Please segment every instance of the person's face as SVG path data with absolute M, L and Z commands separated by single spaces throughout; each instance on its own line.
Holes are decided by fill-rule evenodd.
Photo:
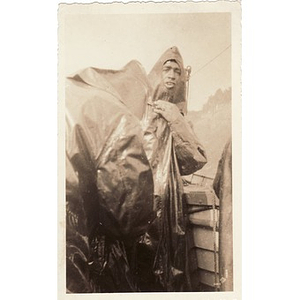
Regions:
M 168 61 L 163 65 L 162 76 L 164 86 L 168 89 L 172 89 L 175 87 L 179 80 L 181 73 L 181 71 L 179 65 L 174 61 Z

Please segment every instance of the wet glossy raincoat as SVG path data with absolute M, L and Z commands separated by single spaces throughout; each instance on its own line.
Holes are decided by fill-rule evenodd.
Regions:
M 169 101 L 177 105 L 184 115 L 186 111 L 185 86 L 185 74 L 182 59 L 177 48 L 173 47 L 164 54 L 147 77 L 140 64 L 134 61 L 118 71 L 89 68 L 75 74 L 67 79 L 66 100 L 66 226 L 67 291 L 75 293 L 92 292 L 164 291 L 188 290 L 187 261 L 185 236 L 186 224 L 184 206 L 182 200 L 183 189 L 180 175 L 190 174 L 201 168 L 206 162 L 205 153 L 184 117 L 180 116 L 174 123 L 168 124 L 163 118 L 152 112 L 152 102 L 159 99 Z M 182 71 L 179 84 L 172 95 L 161 86 L 161 72 L 163 63 L 169 59 L 175 59 Z
M 186 112 L 186 75 L 181 55 L 176 47 L 172 47 L 165 52 L 157 62 L 148 76 L 151 87 L 151 94 L 142 123 L 144 134 L 144 147 L 153 172 L 156 218 L 140 243 L 141 251 L 141 256 L 145 260 L 140 259 L 141 281 L 142 290 L 155 291 L 189 291 L 189 286 L 186 235 L 186 213 L 182 198 L 183 194 L 183 187 L 181 176 L 190 174 L 202 168 L 206 162 L 206 154 L 184 116 Z M 181 71 L 179 82 L 171 92 L 166 89 L 162 82 L 162 72 L 163 64 L 169 60 L 175 60 L 180 67 Z M 168 123 L 164 118 L 153 112 L 153 103 L 157 100 L 168 101 L 177 105 L 182 114 L 179 118 L 172 123 Z
M 88 68 L 68 78 L 66 82 L 66 224 L 66 238 L 67 290 L 73 293 L 138 291 L 132 264 L 131 255 L 137 238 L 145 233 L 154 216 L 153 201 L 153 194 L 154 190 L 152 172 L 143 147 L 143 137 L 140 122 L 148 96 L 149 87 L 146 75 L 139 63 L 133 61 L 119 71 L 103 70 Z

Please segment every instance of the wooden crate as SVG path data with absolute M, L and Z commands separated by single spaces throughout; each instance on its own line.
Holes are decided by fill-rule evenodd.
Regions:
M 192 229 L 193 237 L 193 243 L 195 247 L 212 251 L 214 251 L 214 247 L 216 247 L 216 251 L 220 250 L 219 249 L 219 233 L 217 232 L 214 233 L 212 229 L 198 226 L 194 226 Z
M 209 188 L 201 186 L 195 185 L 186 185 L 188 186 L 184 186 L 184 192 L 186 201 L 188 205 L 210 205 L 212 206 L 215 200 L 215 205 L 219 206 L 219 201 L 214 192 Z
M 219 275 L 209 271 L 200 269 L 197 269 L 192 275 L 192 284 L 193 286 L 195 291 L 203 291 L 207 290 L 212 291 L 215 289 L 215 282 L 218 282 L 219 280 Z
M 204 249 L 197 248 L 196 250 L 196 254 L 198 263 L 198 268 L 206 270 L 213 272 L 215 272 L 215 266 L 214 268 L 215 260 L 215 255 L 213 251 L 208 251 Z M 219 261 L 218 252 L 216 255 L 216 263 L 217 271 L 219 268 L 218 263 Z
M 219 201 L 214 192 L 210 188 L 193 185 L 189 186 L 185 187 L 185 198 L 188 205 L 190 228 L 189 232 L 190 258 L 190 263 L 194 265 L 190 267 L 192 285 L 194 291 L 215 291 L 215 285 L 219 280 L 219 234 L 218 230 L 219 216 Z M 211 208 L 215 205 L 215 209 Z
M 219 215 L 219 211 L 217 209 L 213 210 L 214 209 L 207 209 L 209 210 L 205 210 L 196 212 L 189 214 L 189 219 L 191 223 L 191 224 L 196 225 L 205 226 L 213 228 L 215 224 L 216 228 L 218 224 Z M 213 215 L 215 212 L 215 216 Z

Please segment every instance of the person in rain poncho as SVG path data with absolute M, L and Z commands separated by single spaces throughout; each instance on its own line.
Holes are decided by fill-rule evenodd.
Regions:
M 207 162 L 205 152 L 185 118 L 186 110 L 186 72 L 181 55 L 176 47 L 172 47 L 165 52 L 154 66 L 148 77 L 151 88 L 151 93 L 142 122 L 144 133 L 144 147 L 153 172 L 156 218 L 140 242 L 139 260 L 140 280 L 141 291 L 190 291 L 190 286 L 188 272 L 186 234 L 186 214 L 182 199 L 183 193 L 183 187 L 181 175 L 188 175 L 202 168 Z

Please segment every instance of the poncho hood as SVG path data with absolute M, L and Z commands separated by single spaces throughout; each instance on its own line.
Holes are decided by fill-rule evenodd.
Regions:
M 152 100 L 154 101 L 159 100 L 163 100 L 171 102 L 177 105 L 182 113 L 186 114 L 186 74 L 182 57 L 177 47 L 173 45 L 173 47 L 167 49 L 162 55 L 152 69 L 148 76 L 149 81 L 152 89 Z M 162 80 L 162 71 L 164 63 L 169 60 L 175 60 L 179 66 L 181 70 L 181 74 L 178 83 L 174 89 L 171 93 L 164 87 Z
M 83 82 L 94 88 L 103 90 L 115 96 L 137 117 L 141 119 L 144 113 L 147 101 L 151 89 L 149 85 L 146 72 L 140 63 L 136 60 L 132 60 L 121 69 L 120 70 L 102 69 L 89 67 L 76 73 L 67 78 Z

